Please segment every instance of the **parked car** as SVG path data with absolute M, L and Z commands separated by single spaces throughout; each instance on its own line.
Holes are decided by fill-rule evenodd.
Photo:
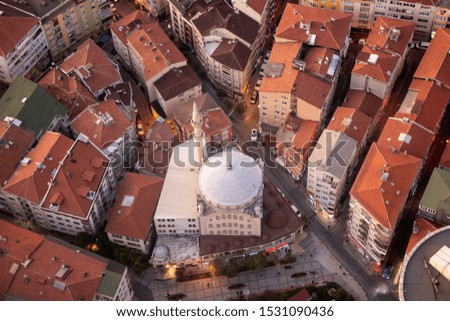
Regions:
M 253 142 L 257 141 L 258 137 L 258 133 L 257 128 L 256 130 L 255 128 L 251 130 L 251 141 Z
M 144 136 L 144 131 L 143 126 L 141 121 L 137 121 L 137 131 L 138 135 L 143 136 Z
M 392 266 L 391 265 L 387 265 L 385 269 L 383 274 L 383 278 L 387 279 L 388 281 L 390 278 L 392 270 Z
M 258 99 L 258 94 L 257 96 L 258 92 L 255 90 L 254 90 L 251 96 L 250 102 L 251 104 L 255 104 L 256 103 Z
M 255 86 L 255 90 L 259 91 L 262 81 L 261 77 L 260 79 L 259 77 L 258 79 Z
M 419 42 L 416 44 L 416 48 L 418 49 L 422 49 L 425 50 L 429 47 L 430 43 L 431 42 Z

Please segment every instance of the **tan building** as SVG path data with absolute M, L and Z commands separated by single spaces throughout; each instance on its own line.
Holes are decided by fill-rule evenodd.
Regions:
M 322 127 L 322 122 L 329 110 L 330 105 L 336 86 L 342 60 L 346 53 L 348 48 L 350 25 L 350 15 L 310 8 L 292 4 L 288 4 L 275 34 L 275 42 L 268 63 L 264 71 L 264 76 L 259 93 L 260 109 L 260 121 L 263 131 L 265 126 L 276 130 L 284 121 L 290 112 L 294 111 L 299 118 L 319 122 Z M 322 95 L 317 94 L 319 91 Z
M 3 191 L 8 205 L 16 216 L 26 219 L 31 218 L 47 229 L 73 235 L 83 232 L 95 234 L 105 221 L 106 210 L 110 207 L 115 191 L 116 181 L 108 158 L 84 135 L 79 135 L 76 142 L 58 133 L 46 132 L 35 148 L 28 153 L 14 173 L 3 187 Z
M 406 204 L 410 196 L 410 191 L 415 189 L 422 160 L 416 157 L 389 147 L 380 146 L 373 143 L 350 192 L 350 210 L 347 225 L 348 236 L 376 263 L 383 263 L 399 224 L 403 216 Z
M 0 299 L 14 301 L 92 301 L 96 300 L 107 301 L 132 301 L 133 293 L 127 267 L 123 265 L 82 249 L 51 236 L 40 235 L 5 221 L 1 221 L 0 228 L 0 234 L 2 238 L 2 248 L 9 249 L 2 254 L 2 263 L 0 263 L 0 272 L 2 279 L 0 286 Z
M 31 13 L 8 6 L 0 2 L 0 10 L 2 14 L 0 16 L 0 39 L 2 39 L 0 46 L 0 82 L 7 83 L 12 83 L 19 75 L 34 80 L 46 69 L 50 62 L 48 44 L 38 19 Z
M 133 123 L 128 115 L 121 110 L 113 100 L 107 100 L 90 106 L 78 115 L 70 124 L 71 131 L 76 138 L 82 133 L 111 160 L 111 166 L 117 179 L 122 178 L 126 170 L 133 168 L 138 156 L 137 147 L 132 145 L 136 140 L 136 136 Z
M 38 18 L 48 43 L 48 47 L 53 60 L 57 61 L 82 41 L 90 37 L 107 30 L 112 20 L 112 12 L 109 0 L 94 0 L 82 1 L 60 0 L 24 0 L 25 10 L 32 12 L 34 16 Z M 10 6 L 16 6 L 23 11 L 23 4 L 17 5 L 7 0 L 5 0 L 0 3 Z
M 415 23 L 409 22 L 396 19 L 380 17 L 377 21 L 368 37 L 362 50 L 358 55 L 352 72 L 350 88 L 352 89 L 369 91 L 378 97 L 382 99 L 389 95 L 392 88 L 403 67 L 406 56 L 409 51 L 409 44 L 412 40 Z
M 138 250 L 147 255 L 153 243 L 156 238 L 153 225 L 153 217 L 163 185 L 163 179 L 155 177 L 136 174 L 131 172 L 127 172 L 122 180 L 118 184 L 116 198 L 114 206 L 108 211 L 107 218 L 108 223 L 105 228 L 108 237 L 111 242 L 127 247 Z
M 353 168 L 359 157 L 359 153 L 366 143 L 372 118 L 354 109 L 349 108 L 339 107 L 335 112 L 327 128 L 322 133 L 308 161 L 308 167 L 307 188 L 309 200 L 314 207 L 318 210 L 320 214 L 333 219 L 337 214 L 338 206 Z

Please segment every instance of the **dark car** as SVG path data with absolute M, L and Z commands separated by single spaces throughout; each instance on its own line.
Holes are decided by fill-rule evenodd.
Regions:
M 388 281 L 390 278 L 392 270 L 392 266 L 391 265 L 387 265 L 385 269 L 383 274 L 383 278 L 387 279 Z

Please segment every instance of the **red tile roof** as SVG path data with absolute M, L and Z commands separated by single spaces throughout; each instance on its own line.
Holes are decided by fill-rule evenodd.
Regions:
M 70 56 L 58 66 L 66 75 L 73 71 L 78 71 L 83 79 L 81 80 L 90 90 L 94 94 L 114 84 L 122 82 L 121 76 L 117 66 L 108 58 L 106 53 L 98 46 L 95 43 L 93 39 L 89 38 L 78 47 L 76 52 Z
M 132 13 L 115 22 L 110 25 L 111 32 L 115 34 L 123 44 L 125 47 L 127 44 L 127 38 L 128 34 L 132 32 L 137 28 L 138 28 L 144 24 L 147 24 L 153 22 L 154 18 L 150 15 L 141 10 L 137 10 Z
M 113 100 L 107 100 L 94 105 L 92 105 L 76 117 L 70 124 L 72 130 L 78 134 L 81 133 L 85 134 L 99 149 L 103 150 L 124 134 L 132 124 L 131 120 L 126 116 Z
M 265 0 L 247 0 L 246 4 L 256 12 L 261 15 L 263 12 L 266 5 L 269 1 Z
M 329 95 L 332 86 L 331 82 L 317 77 L 307 73 L 308 72 L 298 72 L 297 76 L 295 80 L 295 85 L 292 94 L 297 97 L 322 110 L 322 108 Z
M 136 29 L 132 34 L 128 36 L 128 42 L 139 56 L 142 64 L 143 62 L 145 79 L 148 81 L 159 75 L 172 64 L 182 63 L 187 61 L 183 55 L 165 33 L 159 25 L 158 23 L 143 24 L 140 29 Z
M 6 254 L 0 256 L 0 294 L 0 298 L 6 298 L 14 300 L 58 301 L 77 300 L 93 300 L 103 278 L 103 274 L 107 267 L 107 260 L 97 256 L 87 255 L 84 250 L 78 249 L 63 242 L 44 237 L 6 222 L 0 220 L 0 235 L 7 237 L 7 241 L 0 244 L 1 248 L 6 249 Z M 67 268 L 67 272 L 56 276 L 64 264 Z M 20 265 L 28 260 L 27 267 Z
M 353 108 L 338 107 L 335 112 L 329 124 L 328 123 L 327 129 L 343 133 L 355 140 L 357 143 L 361 143 L 367 133 L 372 120 L 370 117 Z
M 415 117 L 408 114 L 397 113 L 394 117 L 390 117 L 386 123 L 377 142 L 380 145 L 388 147 L 392 147 L 402 152 L 406 152 L 414 156 L 424 159 L 428 150 L 432 143 L 434 135 L 429 131 L 413 121 Z
M 169 100 L 191 89 L 201 85 L 201 80 L 189 65 L 187 65 L 180 68 L 175 68 L 168 72 L 162 77 L 157 80 L 154 84 L 159 93 L 165 101 Z
M 127 172 L 122 180 L 118 185 L 116 200 L 114 206 L 108 211 L 107 218 L 108 222 L 105 231 L 109 233 L 140 239 L 145 241 L 150 233 L 150 229 L 157 204 L 163 185 L 163 179 L 155 177 L 148 176 Z M 124 204 L 129 200 L 130 205 Z
M 52 68 L 39 80 L 38 84 L 51 94 L 56 99 L 68 110 L 69 119 L 73 119 L 88 106 L 97 102 L 96 98 L 93 95 L 77 78 L 75 75 L 71 76 L 67 76 L 57 68 Z
M 351 196 L 364 207 L 365 210 L 383 226 L 390 229 L 394 229 L 408 195 L 423 159 L 414 156 L 402 153 L 389 147 L 381 146 L 374 142 L 369 151 L 350 192 Z
M 426 51 L 414 75 L 415 78 L 434 79 L 439 80 L 448 87 L 450 87 L 450 56 L 449 52 L 450 48 L 450 29 L 438 28 L 438 29 L 429 47 Z
M 17 126 L 12 123 L 9 123 L 2 120 L 0 122 L 0 157 L 1 161 L 0 172 L 0 186 L 2 186 L 7 179 L 12 175 L 18 163 L 27 153 L 35 138 L 33 134 L 23 128 Z
M 232 123 L 223 110 L 219 107 L 207 110 L 201 110 L 200 112 L 203 118 L 202 129 L 205 133 L 205 137 L 209 138 L 210 137 L 217 133 L 221 133 L 223 130 L 231 128 L 233 124 Z M 183 126 L 189 137 L 193 134 L 193 128 L 191 124 L 190 120 L 183 125 Z
M 403 56 L 404 52 L 408 47 L 409 42 L 412 38 L 416 24 L 412 22 L 404 20 L 385 17 L 380 16 L 377 19 L 370 33 L 366 40 L 366 46 L 367 46 L 388 52 L 393 52 Z M 398 30 L 399 34 L 398 37 L 394 37 Z
M 331 10 L 326 10 L 302 6 L 298 4 L 288 3 L 284 11 L 280 22 L 277 28 L 275 38 L 283 39 L 290 41 L 307 43 L 310 35 L 316 35 L 314 46 L 324 47 L 340 51 L 344 46 L 346 38 L 351 26 L 352 15 Z M 300 22 L 310 25 L 310 31 L 308 35 L 305 29 L 300 29 Z
M 5 56 L 11 52 L 27 34 L 31 31 L 34 26 L 38 25 L 38 19 L 31 17 L 20 17 L 16 16 L 12 17 L 6 16 L 0 16 L 0 56 Z
M 5 191 L 16 195 L 34 203 L 39 204 L 43 199 L 48 189 L 47 183 L 50 181 L 52 170 L 59 167 L 59 161 L 63 159 L 66 153 L 72 145 L 73 141 L 62 134 L 51 132 L 46 132 L 42 137 L 37 146 L 28 153 L 26 157 L 28 161 L 18 166 L 4 187 Z
M 306 54 L 305 59 L 306 64 L 305 69 L 308 72 L 319 75 L 323 77 L 331 79 L 333 77 L 327 73 L 329 69 L 332 60 L 333 54 L 340 55 L 336 51 L 326 48 L 317 47 L 309 48 Z
M 378 97 L 371 93 L 369 93 L 364 90 L 358 90 L 350 89 L 348 92 L 346 97 L 342 105 L 344 107 L 348 107 L 356 109 L 372 118 L 374 118 L 377 114 L 382 105 L 382 100 Z
M 316 135 L 319 126 L 319 122 L 315 121 L 307 120 L 302 120 L 300 125 L 294 135 L 292 143 L 293 148 L 298 151 L 305 150 L 309 149 L 312 141 Z
M 297 293 L 287 300 L 292 301 L 310 301 L 312 298 L 306 289 L 303 289 Z
M 428 81 L 420 79 L 413 79 L 413 80 L 409 88 L 410 92 L 418 92 L 410 112 L 411 114 L 417 115 L 416 122 L 434 132 L 437 130 L 439 123 L 443 116 L 450 100 L 450 90 L 444 87 L 437 86 L 433 81 Z
M 210 56 L 220 63 L 230 68 L 235 70 L 244 71 L 247 66 L 251 52 L 250 49 L 240 42 L 224 39 L 223 40 Z
M 353 68 L 352 73 L 370 77 L 374 79 L 378 80 L 384 83 L 388 83 L 395 68 L 400 58 L 391 54 L 386 53 L 378 50 L 373 50 L 366 46 L 365 45 L 357 56 L 355 65 Z M 377 63 L 370 63 L 369 60 L 370 56 L 374 57 L 378 56 L 376 62 Z

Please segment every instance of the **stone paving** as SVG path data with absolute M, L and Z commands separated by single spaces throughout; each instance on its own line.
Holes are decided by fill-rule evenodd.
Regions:
M 248 294 L 260 294 L 267 290 L 278 290 L 310 284 L 319 284 L 332 281 L 339 284 L 357 300 L 368 300 L 363 290 L 351 276 L 340 264 L 313 233 L 309 233 L 301 240 L 297 240 L 291 245 L 292 253 L 297 256 L 297 261 L 291 265 L 292 269 L 286 269 L 283 265 L 267 268 L 261 271 L 252 271 L 240 273 L 233 278 L 221 277 L 216 277 L 186 282 L 177 282 L 173 280 L 156 281 L 152 270 L 148 270 L 138 281 L 152 291 L 154 300 L 167 300 L 167 294 L 181 293 L 186 295 L 185 300 L 208 301 L 222 301 L 237 297 L 237 291 L 243 291 Z M 228 286 L 240 283 L 245 284 L 244 288 L 229 290 Z M 303 272 L 307 273 L 304 277 L 292 279 L 291 275 L 297 272 Z M 314 271 L 315 275 L 309 272 Z

